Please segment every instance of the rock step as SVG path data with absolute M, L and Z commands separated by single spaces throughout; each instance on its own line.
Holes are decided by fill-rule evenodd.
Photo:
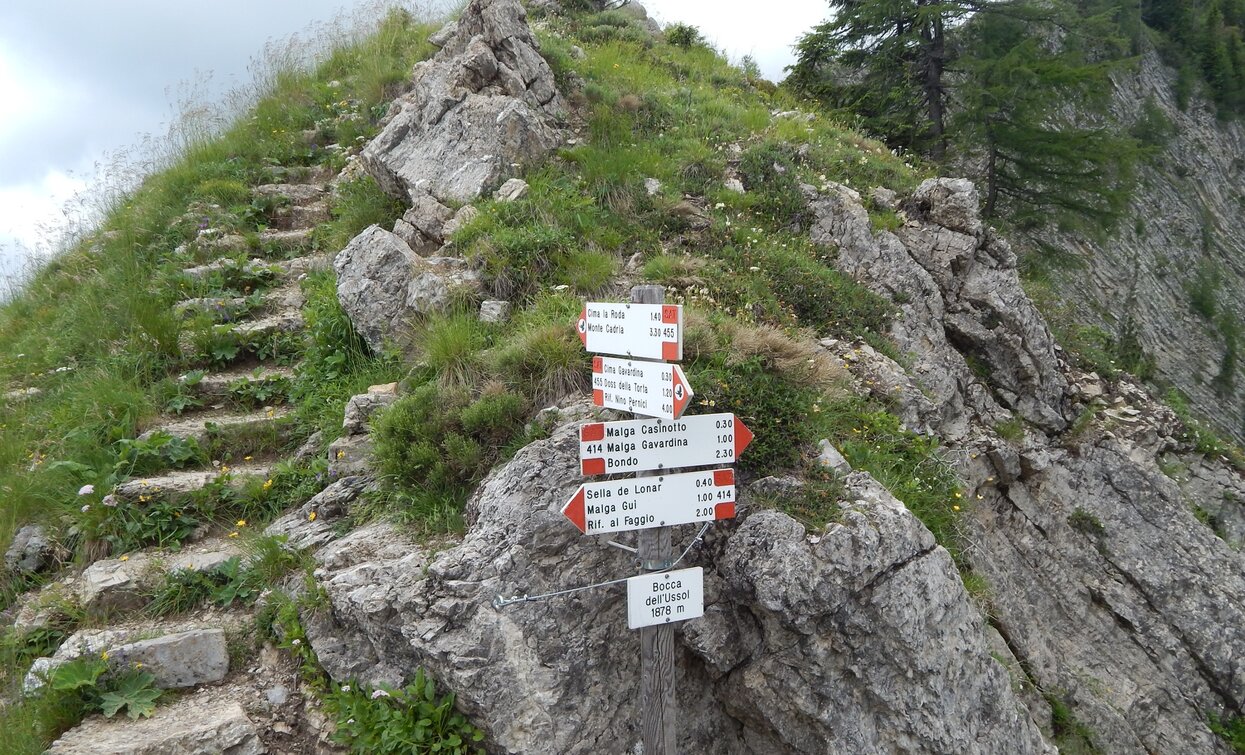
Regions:
M 267 384 L 277 384 L 292 380 L 294 376 L 294 369 L 284 366 L 263 366 L 253 369 L 239 368 L 206 374 L 189 389 L 194 395 L 206 401 L 228 400 L 238 398 L 238 388 L 242 388 L 245 396 L 251 386 L 257 387 Z M 185 382 L 184 377 L 178 381 Z M 253 391 L 248 392 L 253 396 Z
M 263 200 L 287 201 L 293 205 L 308 205 L 325 199 L 327 194 L 327 186 L 323 184 L 311 183 L 275 183 L 255 186 L 252 190 L 253 197 Z
M 230 449 L 238 453 L 246 453 L 254 449 L 256 444 L 270 444 L 284 439 L 288 433 L 292 409 L 286 405 L 243 413 L 229 410 L 213 410 L 175 419 L 148 429 L 139 436 L 140 441 L 150 439 L 155 433 L 164 433 L 185 440 L 192 440 L 202 446 L 210 440 L 227 441 L 232 444 Z M 252 448 L 232 447 L 238 443 Z
M 312 244 L 312 230 L 306 228 L 294 230 L 266 230 L 260 233 L 261 248 L 277 252 L 284 252 L 308 249 Z
M 235 280 L 244 280 L 262 281 L 278 279 L 291 280 L 314 270 L 332 268 L 332 256 L 327 254 L 310 254 L 285 260 L 270 261 L 259 258 L 252 258 L 241 263 L 231 258 L 216 260 L 206 264 L 185 268 L 182 272 L 183 276 L 193 282 L 202 282 L 215 274 L 219 275 L 228 283 Z
M 151 718 L 132 720 L 122 716 L 107 719 L 101 716 L 92 716 L 54 742 L 47 752 L 51 755 L 153 755 L 157 753 L 177 753 L 187 755 L 226 753 L 230 755 L 259 755 L 267 751 L 257 729 L 239 702 L 232 698 L 230 691 L 205 689 L 194 695 L 183 697 L 167 705 L 159 705 Z
M 58 666 L 83 656 L 107 652 L 112 663 L 118 666 L 141 664 L 143 669 L 154 676 L 153 686 L 160 689 L 184 688 L 219 681 L 228 674 L 229 660 L 225 634 L 221 626 L 189 628 L 183 631 L 165 632 L 153 638 L 150 631 L 141 631 L 142 639 L 138 630 L 85 630 L 77 632 L 64 642 L 52 657 L 36 659 L 24 679 L 23 690 L 28 693 L 43 688 L 47 674 Z
M 166 500 L 179 498 L 199 490 L 223 477 L 227 477 L 229 483 L 239 485 L 253 479 L 270 478 L 276 466 L 276 461 L 243 462 L 223 465 L 219 468 L 171 471 L 158 475 L 128 480 L 117 485 L 113 492 L 117 497 L 127 501 L 138 502 L 157 499 Z
M 251 308 L 247 298 L 243 297 L 196 297 L 177 302 L 173 307 L 174 314 L 181 319 L 187 319 L 206 315 L 214 322 L 228 322 L 233 321 L 249 313 Z

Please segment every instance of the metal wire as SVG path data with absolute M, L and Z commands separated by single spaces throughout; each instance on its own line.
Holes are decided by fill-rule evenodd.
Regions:
M 627 581 L 630 577 L 625 577 L 604 582 L 535 595 L 512 596 L 508 598 L 499 595 L 494 598 L 493 603 L 494 607 L 498 609 L 519 603 L 533 602 L 578 592 L 619 584 Z M 697 534 L 676 560 L 659 569 L 648 573 L 657 574 L 672 570 L 686 557 L 693 547 L 700 543 L 712 522 L 705 522 Z

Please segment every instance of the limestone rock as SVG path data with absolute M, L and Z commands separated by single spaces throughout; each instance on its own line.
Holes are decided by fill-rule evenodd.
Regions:
M 501 185 L 494 194 L 494 198 L 498 200 L 507 202 L 516 201 L 522 198 L 527 194 L 529 187 L 526 181 L 518 178 L 511 178 Z
M 33 524 L 24 526 L 18 530 L 4 555 L 4 564 L 9 573 L 22 574 L 32 574 L 40 572 L 49 565 L 52 554 L 52 543 L 43 525 Z
M 486 300 L 480 303 L 479 318 L 482 322 L 491 323 L 502 323 L 509 319 L 512 306 L 509 301 L 499 300 Z
M 332 479 L 360 475 L 370 474 L 373 443 L 369 435 L 362 434 L 340 436 L 328 446 L 329 474 Z
M 414 267 L 420 259 L 403 240 L 374 224 L 361 232 L 336 257 L 334 267 L 337 273 L 337 298 L 357 331 L 374 351 L 381 351 L 387 338 L 392 338 L 403 327 L 404 319 L 409 316 L 406 310 L 407 288 L 412 279 Z
M 443 231 L 445 224 L 454 216 L 454 211 L 439 202 L 428 194 L 422 194 L 414 198 L 411 206 L 395 226 L 395 233 L 404 239 L 413 250 L 420 254 L 431 254 L 443 244 L 445 236 Z M 405 230 L 399 232 L 399 226 Z
M 153 581 L 154 565 L 148 555 L 135 554 L 124 558 L 104 559 L 91 564 L 82 574 L 79 599 L 81 606 L 91 613 L 99 614 L 136 609 L 146 602 L 144 588 Z
M 746 194 L 746 188 L 740 179 L 735 177 L 726 178 L 723 184 L 726 189 L 738 194 Z
M 644 179 L 643 183 L 647 196 L 655 196 L 661 192 L 662 186 L 662 182 L 655 178 L 649 177 Z
M 470 205 L 465 205 L 458 210 L 451 219 L 444 224 L 442 231 L 444 240 L 449 241 L 453 234 L 476 218 L 480 212 L 474 207 Z
M 368 432 L 368 423 L 373 415 L 378 411 L 393 404 L 398 399 L 397 388 L 397 382 L 387 384 L 370 386 L 365 393 L 353 396 L 348 400 L 344 411 L 343 430 L 345 434 L 355 434 Z
M 846 474 L 851 472 L 852 468 L 850 464 L 827 438 L 819 441 L 819 452 L 818 463 L 840 475 Z
M 468 292 L 468 296 L 476 294 L 482 289 L 483 275 L 467 260 L 455 257 L 428 257 L 417 260 L 406 290 L 405 306 L 407 311 L 427 315 L 445 311 L 453 302 L 453 296 L 458 289 Z
M 802 526 L 778 512 L 755 512 L 730 533 L 718 534 L 694 560 L 706 568 L 706 619 L 679 626 L 680 749 L 687 752 L 722 753 L 828 751 L 884 752 L 927 741 L 940 751 L 1046 753 L 1040 733 L 1009 687 L 1006 671 L 988 656 L 980 615 L 974 610 L 945 551 L 910 513 L 865 474 L 850 475 L 844 518 L 818 547 L 807 543 Z M 457 695 L 458 705 L 486 731 L 489 751 L 535 753 L 627 752 L 639 742 L 636 639 L 626 628 L 623 591 L 603 589 L 497 610 L 493 597 L 543 593 L 633 572 L 633 560 L 569 527 L 558 510 L 579 482 L 577 425 L 567 421 L 549 438 L 529 445 L 487 478 L 467 505 L 470 529 L 461 542 L 430 553 L 383 524 L 370 525 L 319 550 L 316 577 L 328 593 L 333 611 L 320 613 L 307 635 L 332 677 L 389 680 L 422 666 Z
M 155 677 L 154 686 L 164 689 L 189 687 L 222 680 L 229 670 L 229 659 L 225 635 L 220 628 L 192 630 L 140 641 L 120 646 L 110 651 L 110 659 L 120 664 L 142 663 L 144 669 Z
M 159 705 L 151 718 L 132 720 L 122 717 L 111 719 L 93 716 L 65 734 L 48 749 L 48 755 L 219 755 L 261 755 L 267 751 L 256 728 L 239 703 L 217 695 L 195 695 L 182 698 L 168 705 Z
M 470 202 L 518 171 L 516 165 L 535 163 L 562 141 L 556 119 L 566 110 L 555 86 L 552 71 L 541 56 L 519 0 L 472 0 L 454 24 L 435 35 L 442 48 L 434 58 L 416 66 L 411 90 L 396 102 L 389 122 L 361 154 L 363 163 L 386 191 L 410 203 L 423 193 L 442 201 Z
M 930 221 L 956 232 L 977 236 L 982 232 L 983 228 L 979 213 L 979 198 L 975 186 L 968 179 L 946 178 L 925 179 L 914 193 L 913 200 L 927 215 Z
M 368 475 L 352 475 L 337 479 L 302 505 L 284 515 L 265 528 L 265 535 L 285 537 L 284 547 L 294 550 L 316 549 L 337 538 L 336 521 L 347 512 L 347 506 L 374 482 Z M 309 515 L 316 513 L 314 519 Z

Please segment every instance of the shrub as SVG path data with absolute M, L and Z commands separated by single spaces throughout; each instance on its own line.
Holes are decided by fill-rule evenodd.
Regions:
M 666 41 L 670 44 L 678 47 L 689 48 L 698 45 L 703 44 L 703 39 L 701 34 L 695 26 L 688 24 L 676 22 L 666 27 L 665 34 Z
M 455 697 L 452 693 L 439 697 L 432 679 L 419 669 L 410 685 L 402 689 L 383 687 L 372 689 L 356 683 L 338 686 L 323 698 L 326 709 L 338 721 L 333 740 L 350 747 L 352 752 L 369 755 L 405 755 L 409 753 L 444 753 L 448 755 L 483 754 L 485 749 L 474 744 L 483 741 L 484 734 L 454 708 Z

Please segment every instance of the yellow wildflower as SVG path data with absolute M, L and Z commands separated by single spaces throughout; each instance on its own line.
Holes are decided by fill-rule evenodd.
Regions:
M 109 656 L 108 652 L 104 651 L 101 655 L 101 659 L 105 661 L 108 660 Z
M 338 450 L 336 454 L 336 459 L 340 459 L 344 458 L 345 454 L 345 450 Z
M 251 461 L 253 457 L 249 455 L 245 456 L 244 457 L 244 461 Z
M 231 531 L 228 536 L 230 538 L 237 538 L 240 534 L 236 531 Z
M 308 517 L 308 521 L 315 521 L 317 517 L 317 512 L 313 511 L 309 513 Z
M 247 526 L 247 523 L 245 519 L 241 519 L 237 521 L 236 526 L 241 528 Z
M 269 490 L 273 484 L 273 480 L 270 478 L 265 481 L 262 486 L 262 489 L 265 491 Z
M 121 555 L 118 560 L 124 562 L 129 560 L 129 556 L 127 555 Z

